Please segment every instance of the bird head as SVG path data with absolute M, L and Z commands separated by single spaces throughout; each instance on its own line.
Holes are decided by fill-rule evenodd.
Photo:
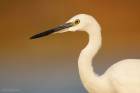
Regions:
M 68 28 L 67 30 L 70 31 L 74 32 L 77 31 L 82 31 L 88 28 L 88 25 L 89 27 L 91 23 L 92 23 L 94 18 L 92 16 L 85 14 L 79 14 L 75 16 L 68 20 L 66 23 L 72 23 L 75 25 L 73 26 Z
M 96 20 L 91 16 L 86 14 L 79 14 L 75 16 L 70 19 L 65 23 L 63 24 L 48 30 L 32 36 L 30 39 L 33 39 L 49 35 L 53 33 L 62 33 L 70 31 L 75 32 L 76 31 L 80 31 L 87 30 L 88 32 L 87 28 L 88 29 L 91 24 L 92 24 L 93 27 L 95 23 L 95 26 L 99 25 L 98 24 Z

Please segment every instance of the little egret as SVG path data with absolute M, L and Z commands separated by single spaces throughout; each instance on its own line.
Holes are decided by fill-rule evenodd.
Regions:
M 72 32 L 79 31 L 84 31 L 88 34 L 89 38 L 88 44 L 86 46 L 81 52 L 79 57 L 78 64 L 80 77 L 83 84 L 86 89 L 89 93 L 140 93 L 140 60 L 136 59 L 126 59 L 119 62 L 118 62 L 110 67 L 103 75 L 98 75 L 94 72 L 94 68 L 92 65 L 92 60 L 100 48 L 102 39 L 101 38 L 101 28 L 100 26 L 94 17 L 91 16 L 86 14 L 78 14 L 69 20 L 64 24 L 56 27 L 47 31 L 37 34 L 31 37 L 31 39 L 33 39 L 41 37 L 52 34 L 53 33 L 61 33 L 69 31 L 74 31 Z

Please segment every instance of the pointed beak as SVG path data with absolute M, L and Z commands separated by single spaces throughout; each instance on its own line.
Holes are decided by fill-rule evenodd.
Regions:
M 66 23 L 62 25 L 56 27 L 48 30 L 40 33 L 32 36 L 31 38 L 30 36 L 30 39 L 34 39 L 46 36 L 51 34 L 55 32 L 57 32 L 70 27 L 74 26 L 75 25 L 71 22 L 67 23 Z

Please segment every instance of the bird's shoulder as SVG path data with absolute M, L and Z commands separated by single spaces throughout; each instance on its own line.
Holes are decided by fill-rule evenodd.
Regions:
M 127 91 L 128 92 L 122 92 L 125 93 L 131 93 L 128 91 L 134 90 L 132 91 L 136 90 L 135 93 L 140 93 L 140 90 L 137 90 L 138 86 L 140 86 L 140 60 L 138 59 L 127 59 L 120 61 L 110 67 L 105 73 L 105 77 L 107 77 L 109 81 L 112 84 L 110 85 L 116 86 L 114 87 L 118 89 L 117 90 Z M 127 90 L 122 90 L 125 89 L 126 89 L 127 87 Z

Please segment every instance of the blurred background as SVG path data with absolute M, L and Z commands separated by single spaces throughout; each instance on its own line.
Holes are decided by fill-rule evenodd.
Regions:
M 84 13 L 89 14 L 95 17 L 101 25 L 102 29 L 103 46 L 93 61 L 96 73 L 103 74 L 108 67 L 113 64 L 123 59 L 134 58 L 140 58 L 140 8 L 140 0 L 0 0 L 0 93 L 86 93 L 86 91 L 83 87 L 79 78 L 77 62 L 80 51 L 84 48 L 88 40 L 88 36 L 83 32 L 78 32 L 72 33 L 70 32 L 62 34 L 50 35 L 50 36 L 34 40 L 30 40 L 29 37 L 39 32 L 46 30 L 55 26 L 63 23 L 73 16 L 80 13 Z

